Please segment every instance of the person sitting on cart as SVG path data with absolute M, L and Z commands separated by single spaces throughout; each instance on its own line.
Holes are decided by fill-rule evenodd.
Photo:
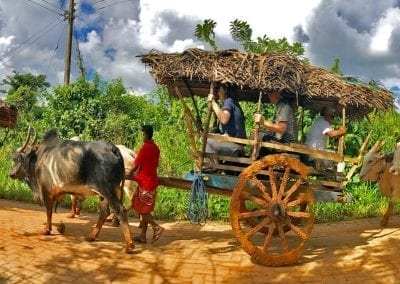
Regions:
M 237 99 L 237 85 L 221 85 L 218 92 L 219 100 L 223 102 L 222 109 L 217 103 L 213 94 L 208 94 L 208 100 L 212 105 L 212 109 L 221 125 L 219 130 L 220 134 L 238 138 L 246 138 L 245 119 L 243 111 Z M 240 156 L 244 155 L 244 145 L 231 142 L 220 141 L 210 138 L 208 138 L 206 146 L 206 152 L 230 156 Z
M 282 93 L 276 90 L 268 93 L 268 97 L 270 102 L 276 106 L 276 110 L 275 115 L 273 121 L 269 121 L 263 118 L 261 114 L 257 113 L 253 117 L 255 122 L 260 124 L 260 128 L 259 137 L 260 141 L 269 141 L 283 143 L 287 143 L 296 142 L 297 132 L 297 125 L 293 109 L 287 100 L 283 98 Z M 273 150 L 270 150 L 264 147 L 261 147 L 258 156 L 261 157 L 273 153 Z M 266 131 L 261 130 L 265 126 Z
M 310 147 L 314 149 L 321 150 L 327 150 L 328 142 L 328 137 L 338 137 L 342 136 L 347 132 L 347 128 L 344 126 L 342 126 L 336 130 L 332 127 L 332 122 L 335 115 L 335 109 L 329 106 L 324 106 L 321 111 L 319 116 L 314 122 L 307 133 L 306 140 L 305 144 Z M 314 159 L 312 157 L 308 157 L 307 164 L 315 166 L 314 165 L 317 160 L 323 169 L 333 168 L 333 161 Z

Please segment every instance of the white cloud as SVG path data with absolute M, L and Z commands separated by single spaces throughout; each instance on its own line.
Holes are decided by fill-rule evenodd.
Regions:
M 293 27 L 300 24 L 305 24 L 307 20 L 307 15 L 319 4 L 320 0 L 312 0 L 294 1 L 290 0 L 270 1 L 248 0 L 244 3 L 242 2 L 214 0 L 192 1 L 173 0 L 165 1 L 158 1 L 156 6 L 153 0 L 141 1 L 142 14 L 141 12 L 141 19 L 144 25 L 149 29 L 153 29 L 152 23 L 157 25 L 158 15 L 165 11 L 173 11 L 177 17 L 182 17 L 187 16 L 201 20 L 208 19 L 212 19 L 217 22 L 216 33 L 224 35 L 228 34 L 230 22 L 236 19 L 247 21 L 253 30 L 254 36 L 261 36 L 265 34 L 272 38 L 280 38 L 284 37 L 291 39 L 293 31 Z
M 373 36 L 371 40 L 371 44 L 370 46 L 372 51 L 380 52 L 384 52 L 388 51 L 390 37 L 394 28 L 400 25 L 400 13 L 399 9 L 388 9 L 387 14 L 378 22 Z
M 400 60 L 395 50 L 400 50 L 400 23 L 399 7 L 394 7 L 393 1 L 335 0 L 309 0 L 295 1 L 291 0 L 269 1 L 249 0 L 242 2 L 227 0 L 211 0 L 195 1 L 173 0 L 164 1 L 144 0 L 131 1 L 106 7 L 106 2 L 82 0 L 77 3 L 94 4 L 94 14 L 86 14 L 78 4 L 74 27 L 79 33 L 79 47 L 86 69 L 97 72 L 105 80 L 122 78 L 127 87 L 142 93 L 151 91 L 156 86 L 148 70 L 136 56 L 155 49 L 167 52 L 180 52 L 190 47 L 211 48 L 206 44 L 193 37 L 195 26 L 207 18 L 217 21 L 216 34 L 217 45 L 222 48 L 240 48 L 239 44 L 231 40 L 229 34 L 229 23 L 235 19 L 246 21 L 253 30 L 253 37 L 265 35 L 275 39 L 285 37 L 293 43 L 294 27 L 300 26 L 303 33 L 311 39 L 306 45 L 306 55 L 310 58 L 312 63 L 324 67 L 329 67 L 335 57 L 341 57 L 341 66 L 346 74 L 382 81 L 386 84 L 400 85 Z M 20 72 L 26 70 L 47 75 L 48 80 L 54 85 L 63 83 L 66 23 L 54 13 L 26 1 L 0 0 L 0 62 L 6 57 L 11 57 L 6 66 L 0 63 L 0 77 L 0 81 L 14 69 Z M 72 69 L 71 81 L 79 75 L 76 65 L 76 44 L 74 41 L 72 53 Z M 33 37 L 51 22 L 60 23 L 34 40 Z M 24 47 L 24 51 L 17 54 L 9 52 L 16 46 Z M 48 2 L 58 6 L 59 0 L 49 0 L 41 2 L 46 7 Z

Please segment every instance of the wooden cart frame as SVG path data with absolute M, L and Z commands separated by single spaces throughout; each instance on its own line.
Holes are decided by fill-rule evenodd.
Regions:
M 215 91 L 215 84 L 236 84 L 239 88 L 239 101 L 252 101 L 257 103 L 259 111 L 261 103 L 267 102 L 266 92 L 273 90 L 282 91 L 286 96 L 296 100 L 298 106 L 318 112 L 324 105 L 330 105 L 342 113 L 343 124 L 346 117 L 353 118 L 361 117 L 373 109 L 387 109 L 393 105 L 391 93 L 384 89 L 371 87 L 359 82 L 349 82 L 340 76 L 309 65 L 293 57 L 280 54 L 267 54 L 259 55 L 232 50 L 218 51 L 207 51 L 191 49 L 181 53 L 168 54 L 156 51 L 140 56 L 143 62 L 150 65 L 152 74 L 157 82 L 166 86 L 170 94 L 180 100 L 183 107 L 188 131 L 188 140 L 194 162 L 195 169 L 181 177 L 160 177 L 160 184 L 169 187 L 190 189 L 194 180 L 201 174 L 208 192 L 231 196 L 230 217 L 232 228 L 242 247 L 253 259 L 264 265 L 273 266 L 289 265 L 296 262 L 301 258 L 305 244 L 310 236 L 314 222 L 313 207 L 314 201 L 347 201 L 342 191 L 359 166 L 370 136 L 366 137 L 357 157 L 348 157 L 344 155 L 344 136 L 340 141 L 336 152 L 316 150 L 299 143 L 285 144 L 259 141 L 257 133 L 254 139 L 241 139 L 209 133 L 212 110 L 210 102 L 206 114 L 202 117 L 195 100 Z M 206 153 L 205 146 L 209 138 L 241 144 L 254 149 L 249 156 L 234 157 L 225 155 Z M 346 174 L 309 167 L 300 162 L 301 155 L 348 164 Z M 261 146 L 276 150 L 279 154 L 269 155 L 258 160 L 255 153 Z M 207 164 L 205 158 L 217 159 L 221 162 L 216 165 Z M 204 168 L 211 166 L 215 173 L 204 173 Z M 190 97 L 193 105 L 188 105 L 184 97 Z M 259 126 L 255 125 L 256 134 Z

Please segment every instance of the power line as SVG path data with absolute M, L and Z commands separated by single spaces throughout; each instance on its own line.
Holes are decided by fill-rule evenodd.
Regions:
M 60 21 L 51 27 L 44 33 L 38 36 L 32 41 L 27 45 L 26 46 L 22 46 L 22 48 L 12 56 L 5 56 L 2 60 L 1 58 L 0 64 L 4 65 L 3 66 L 12 59 L 23 51 L 34 43 L 53 29 L 62 22 L 61 19 Z
M 78 69 L 80 74 L 82 78 L 86 79 L 86 70 L 84 66 L 83 58 L 80 51 L 79 44 L 79 42 L 76 31 L 74 34 L 74 38 L 76 43 L 77 59 Z
M 97 11 L 108 7 L 113 6 L 120 4 L 127 3 L 125 2 L 130 2 L 133 0 L 127 0 L 123 1 L 115 3 L 110 4 L 96 9 L 95 11 Z
M 40 0 L 42 1 L 53 7 L 62 11 L 64 11 L 61 6 L 57 6 L 52 3 L 51 3 L 46 0 Z
M 34 0 L 25 0 L 27 1 L 37 5 L 56 14 L 59 15 L 63 16 L 63 13 L 61 13 L 58 11 L 56 11 L 47 7 L 44 6 L 38 3 L 33 1 Z
M 97 1 L 91 4 L 94 5 L 98 3 L 106 1 L 104 0 L 101 0 Z
M 60 33 L 60 35 L 56 44 L 56 47 L 54 49 L 53 54 L 49 62 L 48 66 L 46 70 L 46 74 L 47 74 L 49 69 L 52 64 L 54 58 L 56 54 L 56 52 L 59 46 L 60 40 L 61 42 L 61 38 L 63 34 L 64 33 Z M 63 30 L 65 31 L 66 26 L 65 25 Z
M 31 36 L 24 42 L 20 45 L 12 49 L 3 57 L 1 58 L 0 56 L 0 60 L 2 60 L 7 57 L 9 57 L 13 53 L 19 49 L 23 46 L 29 43 L 31 39 L 32 39 L 45 30 L 51 25 L 55 23 L 57 20 L 61 20 L 57 18 L 54 19 L 54 20 L 49 23 L 40 30 Z

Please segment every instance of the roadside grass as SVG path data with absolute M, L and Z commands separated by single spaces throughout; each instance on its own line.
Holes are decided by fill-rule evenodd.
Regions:
M 346 193 L 352 196 L 352 201 L 348 203 L 332 203 L 317 202 L 314 204 L 315 222 L 318 223 L 334 222 L 359 218 L 365 218 L 377 216 L 382 216 L 386 210 L 388 205 L 388 198 L 382 196 L 376 183 L 368 182 L 360 182 L 354 178 L 355 182 L 349 183 L 345 190 Z M 190 191 L 168 188 L 160 186 L 158 190 L 156 207 L 153 215 L 158 219 L 167 220 L 188 220 L 187 216 L 188 210 Z M 40 203 L 33 196 L 32 192 L 26 183 L 9 178 L 8 175 L 11 169 L 11 155 L 14 150 L 9 146 L 4 145 L 0 150 L 0 198 L 32 203 Z M 230 198 L 225 196 L 213 195 L 208 195 L 208 202 L 209 220 L 229 221 L 229 214 Z M 82 211 L 93 213 L 98 212 L 98 197 L 93 196 L 86 199 L 81 203 Z M 69 196 L 65 196 L 58 206 L 69 209 L 71 205 Z M 393 214 L 400 214 L 400 203 L 396 203 Z M 130 201 L 126 197 L 124 204 L 128 209 L 130 206 Z M 129 216 L 135 216 L 134 210 L 129 210 Z
M 354 185 L 350 185 L 346 192 L 352 196 L 352 201 L 348 203 L 318 202 L 314 204 L 315 223 L 327 223 L 362 218 L 366 218 L 378 216 L 382 216 L 386 210 L 388 205 L 388 198 L 382 196 L 376 184 L 368 183 Z M 154 213 L 155 218 L 162 220 L 188 220 L 187 216 L 188 210 L 190 191 L 160 187 L 158 190 L 156 207 Z M 4 199 L 20 201 L 30 203 L 41 203 L 34 199 L 31 191 L 27 185 L 21 182 L 12 180 L 4 175 L 0 175 L 0 198 Z M 208 207 L 209 213 L 208 220 L 216 220 L 229 222 L 229 214 L 230 198 L 225 196 L 213 195 L 208 195 Z M 86 199 L 80 204 L 83 212 L 95 213 L 98 212 L 98 197 L 94 196 Z M 65 196 L 58 206 L 69 210 L 71 204 L 69 196 Z M 400 214 L 400 203 L 396 203 L 393 214 Z M 124 202 L 126 208 L 130 208 L 130 201 L 126 198 Z M 132 210 L 128 210 L 130 216 L 137 216 Z

